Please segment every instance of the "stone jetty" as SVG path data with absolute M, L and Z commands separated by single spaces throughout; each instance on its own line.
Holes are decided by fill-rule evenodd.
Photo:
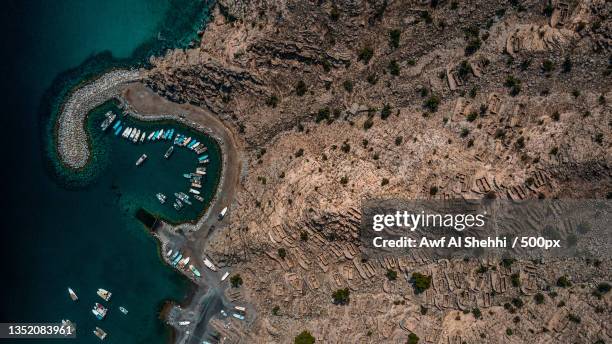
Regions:
M 71 168 L 78 169 L 85 166 L 89 157 L 89 150 L 87 136 L 85 131 L 84 122 L 89 112 L 96 107 L 108 100 L 116 97 L 120 95 L 122 89 L 126 84 L 140 80 L 142 75 L 141 70 L 113 70 L 77 89 L 73 92 L 64 104 L 59 115 L 57 126 L 58 144 L 58 151 L 62 162 Z

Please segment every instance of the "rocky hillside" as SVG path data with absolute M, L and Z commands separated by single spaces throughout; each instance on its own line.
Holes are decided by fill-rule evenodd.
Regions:
M 217 263 L 229 265 L 245 279 L 244 286 L 231 291 L 256 307 L 258 319 L 231 331 L 256 338 L 258 342 L 289 342 L 305 328 L 324 342 L 347 342 L 344 333 L 353 334 L 349 342 L 406 341 L 412 333 L 431 343 L 487 342 L 517 343 L 536 338 L 536 342 L 592 342 L 611 335 L 596 322 L 598 306 L 609 310 L 609 297 L 592 299 L 589 288 L 609 279 L 609 260 L 596 267 L 585 261 L 573 261 L 574 290 L 555 291 L 555 264 L 534 267 L 522 263 L 484 275 L 509 282 L 515 272 L 527 281 L 533 278 L 534 293 L 553 292 L 574 305 L 567 308 L 547 296 L 546 308 L 510 306 L 516 311 L 510 315 L 502 306 L 515 298 L 533 299 L 516 287 L 473 289 L 482 276 L 474 275 L 472 284 L 456 288 L 483 300 L 465 309 L 490 308 L 486 316 L 464 315 L 457 301 L 439 306 L 433 300 L 453 294 L 442 288 L 428 298 L 406 292 L 406 281 L 415 270 L 430 271 L 433 276 L 444 273 L 445 263 L 470 272 L 475 262 L 426 263 L 363 262 L 353 228 L 359 222 L 361 200 L 375 196 L 417 198 L 482 198 L 486 195 L 504 199 L 612 197 L 611 152 L 611 2 L 603 0 L 548 1 L 225 1 L 216 4 L 214 19 L 202 34 L 201 46 L 185 51 L 174 51 L 152 61 L 154 66 L 147 74 L 147 85 L 168 99 L 204 106 L 231 125 L 245 145 L 245 169 L 227 228 L 218 229 L 208 247 Z M 330 302 L 333 290 L 346 287 L 351 289 L 351 303 L 341 307 Z M 566 321 L 570 315 L 581 316 L 588 326 Z M 397 283 L 386 279 L 385 270 L 398 271 Z M 549 318 L 559 310 L 568 316 L 561 320 Z M 444 331 L 435 331 L 429 324 L 438 324 Z M 287 255 L 279 259 L 279 248 Z

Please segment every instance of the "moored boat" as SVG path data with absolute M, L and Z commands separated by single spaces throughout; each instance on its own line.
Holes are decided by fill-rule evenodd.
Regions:
M 105 117 L 104 121 L 101 123 L 101 127 L 103 131 L 106 131 L 112 122 L 115 120 L 116 116 L 117 115 L 110 111 L 105 114 L 106 119 Z
M 194 265 L 189 265 L 189 268 L 192 273 L 197 277 L 201 277 L 201 274 L 198 269 L 193 266 Z
M 99 296 L 106 301 L 109 301 L 112 295 L 112 293 L 104 289 L 100 288 L 97 291 L 98 296 Z
M 225 272 L 221 278 L 221 281 L 223 281 L 229 276 L 229 272 Z
M 161 204 L 164 204 L 167 198 L 163 193 L 157 193 L 156 196 Z
M 98 327 L 96 327 L 94 331 L 93 329 L 93 333 L 101 340 L 104 340 L 106 338 L 107 334 L 105 331 Z
M 189 192 L 194 194 L 197 195 L 201 194 L 199 193 L 201 192 L 195 189 L 191 188 L 190 187 Z
M 204 202 L 204 199 L 200 196 L 198 195 L 194 195 L 193 197 L 200 202 Z
M 125 307 L 121 306 L 120 305 L 119 309 L 122 313 L 127 315 L 128 313 L 128 311 Z
M 94 308 L 93 306 L 92 312 L 96 317 L 99 320 L 103 320 L 107 313 L 107 308 L 98 303 L 95 303 Z

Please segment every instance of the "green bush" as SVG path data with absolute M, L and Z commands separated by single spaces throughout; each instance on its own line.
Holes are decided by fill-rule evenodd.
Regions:
M 368 64 L 371 59 L 373 56 L 374 52 L 372 48 L 368 46 L 364 46 L 359 52 L 358 57 L 364 64 Z
M 349 303 L 350 301 L 350 291 L 347 287 L 343 289 L 339 289 L 332 293 L 333 303 L 337 305 L 345 305 Z
M 294 344 L 311 344 L 315 343 L 315 339 L 309 331 L 304 330 L 304 331 L 299 334 L 295 337 Z
M 302 96 L 306 93 L 307 89 L 305 82 L 302 80 L 300 80 L 297 84 L 295 88 L 296 93 L 298 96 Z
M 389 31 L 389 42 L 391 47 L 393 48 L 397 48 L 399 47 L 401 32 L 399 29 L 394 29 Z
M 386 273 L 386 278 L 387 276 L 388 280 L 393 281 L 397 279 L 397 272 L 395 270 L 389 269 L 388 269 Z
M 412 274 L 412 276 L 411 281 L 416 294 L 419 294 L 430 288 L 432 279 L 432 277 L 430 276 L 425 275 L 418 272 L 416 272 Z
M 230 279 L 230 282 L 233 288 L 238 288 L 242 286 L 243 285 L 243 281 L 240 275 L 239 274 L 235 274 L 237 275 L 233 275 Z
M 408 339 L 407 344 L 418 344 L 420 338 L 415 334 L 414 333 L 410 333 L 408 337 Z
M 400 67 L 396 60 L 391 60 L 388 65 L 388 68 L 391 75 L 395 76 L 399 76 L 400 74 Z
M 432 112 L 436 112 L 440 103 L 440 99 L 439 97 L 435 95 L 432 95 L 425 101 L 424 106 L 426 108 Z

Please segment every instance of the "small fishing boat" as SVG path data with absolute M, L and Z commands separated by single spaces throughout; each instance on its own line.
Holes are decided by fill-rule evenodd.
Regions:
M 162 193 L 157 193 L 156 196 L 161 204 L 164 204 L 167 198 L 167 196 Z
M 103 320 L 106 315 L 108 310 L 105 307 L 98 303 L 95 303 L 93 310 L 92 308 L 92 313 L 95 315 L 98 320 Z
M 170 146 L 166 152 L 165 151 L 164 158 L 167 159 L 171 156 L 171 155 L 174 149 L 174 146 Z
M 101 340 L 104 340 L 106 338 L 107 334 L 105 331 L 98 327 L 96 327 L 94 331 L 93 329 L 93 333 Z
M 112 293 L 104 289 L 100 288 L 97 291 L 98 296 L 99 296 L 104 300 L 108 302 L 110 299 L 112 295 Z
M 119 309 L 122 313 L 127 315 L 128 314 L 128 310 L 122 306 L 120 306 Z
M 136 161 L 136 166 L 140 166 L 147 158 L 147 156 L 148 155 L 144 154 Z
M 70 297 L 73 301 L 77 301 L 78 300 L 78 296 L 76 294 L 73 290 L 72 288 L 68 287 L 68 292 Z

